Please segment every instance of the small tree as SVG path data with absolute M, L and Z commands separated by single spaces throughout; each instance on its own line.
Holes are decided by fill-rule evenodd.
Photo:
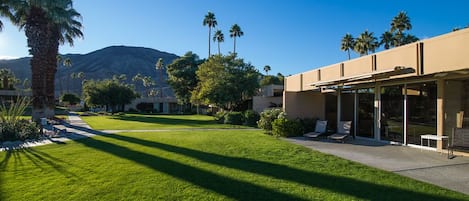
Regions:
M 75 94 L 69 93 L 65 93 L 67 94 L 64 94 L 60 97 L 60 101 L 63 102 L 67 102 L 71 105 L 74 105 L 79 103 L 80 101 L 80 97 L 79 97 Z
M 83 95 L 85 103 L 90 106 L 104 106 L 113 113 L 117 111 L 122 111 L 125 104 L 130 104 L 132 100 L 139 97 L 139 96 L 130 85 L 126 85 L 117 79 L 110 80 L 104 80 L 100 81 L 88 80 L 83 86 Z

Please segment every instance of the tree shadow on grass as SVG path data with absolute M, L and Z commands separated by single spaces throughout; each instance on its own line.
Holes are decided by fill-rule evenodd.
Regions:
M 157 142 L 151 141 L 120 135 L 105 135 L 105 137 L 111 138 L 144 146 L 161 149 L 166 151 L 191 157 L 209 163 L 253 173 L 304 184 L 312 187 L 324 189 L 342 193 L 363 199 L 372 200 L 458 200 L 453 198 L 412 191 L 410 190 L 377 184 L 344 177 L 325 174 L 297 169 L 282 165 L 266 162 L 243 158 L 226 156 L 175 146 Z M 216 187 L 216 189 L 211 189 L 217 191 L 224 188 Z M 239 199 L 245 199 L 245 197 L 233 197 Z M 135 160 L 132 156 L 130 160 Z M 239 188 L 237 185 L 233 188 Z M 254 189 L 250 191 L 258 191 Z M 202 173 L 205 174 L 212 174 L 210 173 Z
M 78 140 L 77 143 L 80 143 L 88 147 L 108 153 L 137 163 L 166 174 L 220 194 L 238 200 L 307 200 L 298 197 L 280 192 L 257 185 L 241 181 L 227 177 L 208 171 L 194 167 L 171 160 L 165 158 L 152 155 L 145 153 L 132 150 L 125 147 L 92 138 L 88 138 L 86 139 Z

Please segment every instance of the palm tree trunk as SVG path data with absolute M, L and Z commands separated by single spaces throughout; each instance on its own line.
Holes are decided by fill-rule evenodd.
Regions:
M 210 49 L 211 51 L 211 28 L 209 24 L 209 31 L 208 36 L 209 34 L 208 41 L 208 58 L 210 58 L 211 53 Z
M 30 60 L 32 75 L 31 82 L 33 100 L 32 119 L 37 122 L 38 122 L 40 118 L 46 117 L 50 118 L 54 116 L 55 100 L 55 89 L 54 85 L 55 75 L 57 68 L 58 39 L 59 35 L 58 29 L 48 22 L 43 10 L 36 8 L 32 8 L 30 12 L 30 16 L 27 20 L 25 28 L 25 33 L 30 54 L 32 55 L 31 62 Z
M 221 55 L 220 50 L 220 42 L 218 42 L 218 54 Z
M 236 36 L 234 36 L 234 49 L 233 53 L 236 54 Z
M 348 60 L 350 60 L 350 49 L 347 49 L 348 56 Z

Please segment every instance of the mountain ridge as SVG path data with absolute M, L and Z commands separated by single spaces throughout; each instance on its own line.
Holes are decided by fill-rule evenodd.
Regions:
M 87 53 L 83 54 L 63 54 L 62 57 L 69 58 L 72 62 L 72 67 L 66 67 L 58 64 L 56 76 L 56 94 L 63 92 L 67 92 L 81 93 L 81 80 L 77 79 L 72 79 L 70 75 L 73 73 L 83 72 L 86 79 L 103 79 L 112 78 L 113 75 L 118 75 L 125 74 L 127 77 L 127 83 L 132 83 L 132 77 L 139 73 L 145 76 L 151 76 L 157 86 L 167 86 L 166 82 L 167 76 L 166 71 L 163 69 L 163 83 L 159 82 L 159 73 L 154 66 L 159 58 L 163 58 L 165 65 L 172 63 L 173 59 L 180 58 L 175 54 L 145 47 L 141 47 L 118 45 L 120 46 L 110 46 Z M 21 80 L 26 78 L 31 79 L 31 70 L 29 62 L 32 57 L 24 57 L 15 59 L 0 60 L 0 68 L 7 68 L 11 69 L 15 76 Z M 143 88 L 139 86 L 139 83 L 135 83 L 138 92 Z

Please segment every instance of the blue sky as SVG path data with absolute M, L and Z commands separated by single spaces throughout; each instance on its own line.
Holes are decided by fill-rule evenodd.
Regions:
M 191 50 L 202 58 L 208 57 L 208 28 L 202 25 L 203 18 L 208 11 L 214 12 L 219 25 L 214 29 L 221 29 L 225 35 L 225 42 L 220 45 L 222 53 L 233 52 L 233 40 L 228 36 L 231 25 L 238 23 L 245 35 L 237 39 L 237 54 L 258 68 L 262 72 L 264 65 L 270 65 L 272 69 L 271 74 L 281 73 L 285 75 L 294 74 L 341 61 L 347 59 L 346 53 L 340 50 L 340 39 L 347 33 L 357 36 L 366 29 L 378 36 L 389 28 L 392 18 L 400 11 L 406 11 L 411 20 L 413 28 L 409 33 L 423 39 L 450 32 L 454 27 L 466 27 L 469 23 L 469 15 L 467 11 L 469 0 L 428 1 L 420 0 L 395 0 L 391 1 L 379 0 L 274 0 L 239 0 L 235 1 L 217 0 L 138 0 L 134 1 L 114 0 L 74 0 L 74 8 L 83 15 L 84 39 L 77 39 L 73 48 L 66 45 L 60 47 L 60 53 L 88 53 L 112 45 L 143 46 L 180 55 Z M 0 57 L 23 57 L 28 55 L 24 33 L 12 26 L 3 17 L 2 21 L 6 25 L 0 35 Z M 212 53 L 218 52 L 216 44 L 212 42 Z

